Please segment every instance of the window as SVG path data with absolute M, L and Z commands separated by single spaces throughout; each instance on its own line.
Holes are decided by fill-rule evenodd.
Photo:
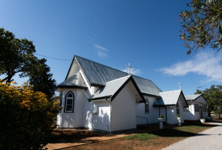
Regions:
M 73 111 L 74 109 L 74 95 L 71 91 L 66 94 L 66 99 L 64 112 L 70 112 L 68 113 L 73 112 L 75 111 Z
M 203 106 L 203 112 L 207 112 L 207 107 L 205 106 Z
M 199 112 L 199 105 L 197 104 L 195 104 L 195 112 Z
M 59 99 L 60 103 L 59 106 L 62 106 L 62 104 L 63 92 L 60 92 Z
M 179 104 L 177 103 L 176 107 L 177 111 L 177 115 L 181 115 L 180 114 Z
M 148 98 L 146 98 L 145 109 L 145 113 L 148 114 L 149 114 L 149 102 Z

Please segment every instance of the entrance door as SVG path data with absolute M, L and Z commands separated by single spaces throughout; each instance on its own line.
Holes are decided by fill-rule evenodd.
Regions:
M 203 118 L 203 113 L 202 106 L 199 106 L 200 113 L 199 111 L 200 115 L 200 119 Z

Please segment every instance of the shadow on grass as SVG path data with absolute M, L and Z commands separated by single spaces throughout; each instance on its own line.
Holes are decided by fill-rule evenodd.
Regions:
M 53 133 L 52 137 L 50 138 L 49 143 L 93 143 L 99 141 L 95 139 L 96 140 L 84 140 L 84 139 L 92 137 L 100 137 L 106 135 L 104 134 L 90 131 L 86 131 L 70 130 L 54 130 Z
M 133 130 L 135 131 L 121 133 L 121 134 L 130 135 L 133 133 L 137 133 L 139 134 L 144 133 L 148 133 L 164 137 L 188 137 L 193 136 L 197 134 L 197 132 L 191 130 L 193 130 L 194 129 L 199 132 L 199 130 L 204 130 L 200 128 L 214 127 L 215 125 L 204 124 L 198 123 L 187 123 L 182 126 L 183 127 L 178 127 L 175 125 L 164 125 L 164 129 L 165 127 L 167 129 L 159 130 L 159 125 L 157 124 L 150 124 L 149 127 L 144 130 Z M 49 143 L 94 143 L 99 141 L 97 137 L 110 137 L 118 135 L 119 134 L 107 134 L 95 132 L 87 130 L 83 130 L 79 129 L 75 130 L 65 130 L 61 129 L 63 130 L 55 130 L 53 131 L 53 135 L 50 139 Z M 86 139 L 91 137 L 96 137 L 92 139 Z
M 216 125 L 203 124 L 199 123 L 192 124 L 186 123 L 188 124 L 185 124 L 181 127 L 172 128 L 168 129 L 159 130 L 151 132 L 150 133 L 158 136 L 165 137 L 188 137 L 193 136 L 198 134 L 198 136 L 207 135 L 205 134 L 199 134 L 197 133 L 206 129 L 208 129 L 208 127 L 215 127 Z

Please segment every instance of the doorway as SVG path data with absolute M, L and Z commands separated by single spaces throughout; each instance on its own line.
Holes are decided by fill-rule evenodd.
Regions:
M 203 113 L 202 106 L 199 106 L 200 114 L 200 119 L 203 118 Z

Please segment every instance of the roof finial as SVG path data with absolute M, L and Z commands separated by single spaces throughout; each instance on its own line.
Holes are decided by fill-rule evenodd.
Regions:
M 131 68 L 133 68 L 132 65 L 131 67 L 129 62 L 128 65 L 125 66 L 129 68 L 128 74 L 130 75 L 131 73 Z
M 181 91 L 181 83 L 179 81 L 179 88 Z

